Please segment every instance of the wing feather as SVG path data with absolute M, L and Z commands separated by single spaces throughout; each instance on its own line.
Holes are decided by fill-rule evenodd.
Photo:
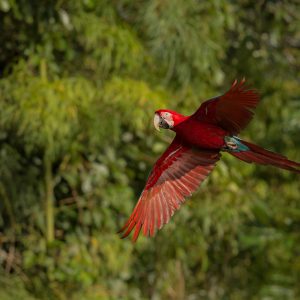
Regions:
M 122 238 L 128 236 L 134 229 L 133 240 L 135 242 L 141 231 L 144 236 L 153 236 L 157 230 L 161 229 L 163 225 L 168 223 L 171 217 L 180 207 L 186 197 L 191 195 L 199 186 L 211 171 L 220 157 L 219 151 L 196 150 L 182 144 L 176 136 L 172 143 L 154 166 L 148 178 L 145 188 L 140 197 L 132 214 L 120 231 Z
M 254 115 L 254 111 L 260 100 L 257 90 L 253 89 L 248 89 L 245 84 L 245 80 L 238 82 L 236 79 L 229 90 L 224 95 L 208 100 L 201 104 L 200 108 L 191 116 L 198 120 L 220 126 L 226 130 L 228 130 L 230 134 L 237 134 L 248 125 Z

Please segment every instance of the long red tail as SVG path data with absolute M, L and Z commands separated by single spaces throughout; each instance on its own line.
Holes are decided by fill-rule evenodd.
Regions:
M 261 147 L 251 143 L 241 140 L 239 141 L 250 149 L 246 151 L 227 151 L 232 155 L 248 163 L 255 163 L 265 165 L 270 165 L 275 166 L 279 168 L 285 169 L 293 172 L 300 173 L 300 163 L 295 162 L 288 159 L 282 155 L 269 151 Z

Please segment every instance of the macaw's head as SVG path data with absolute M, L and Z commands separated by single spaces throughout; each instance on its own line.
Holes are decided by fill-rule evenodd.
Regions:
M 174 111 L 163 109 L 165 110 L 157 110 L 155 113 L 153 123 L 154 121 L 154 126 L 159 132 L 160 130 L 160 128 L 167 129 L 172 129 L 186 118 L 182 115 Z

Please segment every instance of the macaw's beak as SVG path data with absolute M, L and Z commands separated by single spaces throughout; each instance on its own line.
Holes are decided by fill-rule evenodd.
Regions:
M 160 120 L 161 118 L 159 114 L 155 113 L 153 122 L 154 124 L 155 129 L 159 131 L 160 131 L 160 126 L 159 128 Z

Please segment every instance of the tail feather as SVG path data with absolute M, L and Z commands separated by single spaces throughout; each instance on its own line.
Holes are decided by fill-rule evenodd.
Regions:
M 284 156 L 265 149 L 257 145 L 241 140 L 240 141 L 241 143 L 247 146 L 250 150 L 242 151 L 227 151 L 232 155 L 248 163 L 255 163 L 263 165 L 271 165 L 283 169 L 298 173 L 300 174 L 300 163 L 289 160 L 288 158 Z

